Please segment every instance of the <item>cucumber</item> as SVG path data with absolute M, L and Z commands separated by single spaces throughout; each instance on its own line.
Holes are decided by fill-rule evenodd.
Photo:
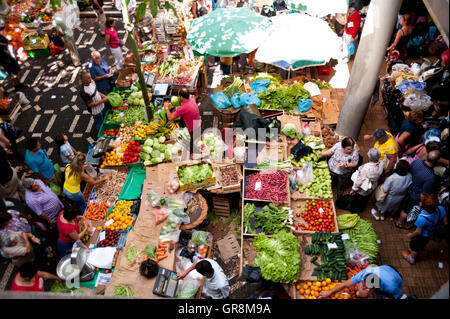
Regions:
M 315 256 L 311 258 L 310 262 L 312 263 L 316 261 L 318 257 L 316 256 Z

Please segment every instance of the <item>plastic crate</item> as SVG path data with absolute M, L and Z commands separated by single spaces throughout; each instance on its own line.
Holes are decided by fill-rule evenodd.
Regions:
M 331 73 L 331 66 L 329 65 L 325 65 L 327 66 L 318 67 L 317 69 L 318 75 L 322 75 L 327 76 Z
M 108 110 L 105 115 L 104 121 L 103 124 L 115 124 L 117 125 L 118 124 L 119 126 L 119 128 L 122 123 L 123 122 L 109 122 L 107 121 L 108 115 L 112 113 L 114 111 L 112 110 Z M 123 111 L 124 113 L 125 115 L 125 111 Z
M 27 51 L 29 57 L 33 58 L 42 57 L 46 57 L 50 56 L 50 51 L 48 46 L 46 49 L 28 50 Z
M 104 135 L 104 132 L 108 129 L 120 129 L 121 124 L 119 123 L 109 123 L 104 122 L 101 126 L 99 131 L 97 135 L 98 138 L 103 137 L 108 137 Z

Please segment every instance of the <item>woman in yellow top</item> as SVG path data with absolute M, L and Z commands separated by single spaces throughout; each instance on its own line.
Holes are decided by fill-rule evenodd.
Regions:
M 377 128 L 372 135 L 365 135 L 364 138 L 366 140 L 370 140 L 372 137 L 375 141 L 374 148 L 377 148 L 381 154 L 380 161 L 384 161 L 384 172 L 383 176 L 388 177 L 393 171 L 395 165 L 397 161 L 398 153 L 398 147 L 395 139 L 392 134 L 388 132 L 381 128 Z
M 105 175 L 99 179 L 94 179 L 87 175 L 84 170 L 87 166 L 85 163 L 86 155 L 81 153 L 75 156 L 70 164 L 67 165 L 65 169 L 65 181 L 63 187 L 63 191 L 66 196 L 71 200 L 77 204 L 81 208 L 81 212 L 84 212 L 87 206 L 82 193 L 80 189 L 80 185 L 83 180 L 90 185 L 94 186 L 99 184 L 103 182 L 109 178 L 109 175 Z

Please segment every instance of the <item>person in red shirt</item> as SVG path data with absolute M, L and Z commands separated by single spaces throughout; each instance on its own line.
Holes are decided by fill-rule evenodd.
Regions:
M 18 272 L 14 279 L 10 290 L 13 291 L 44 292 L 44 284 L 43 279 L 48 279 L 57 280 L 62 282 L 62 279 L 50 273 L 38 270 L 36 264 L 29 262 L 24 264 L 20 267 Z
M 87 231 L 87 226 L 79 233 L 79 227 L 78 220 L 82 219 L 81 211 L 79 206 L 74 203 L 70 204 L 65 206 L 63 211 L 59 215 L 57 219 L 57 227 L 59 235 L 57 245 L 60 260 L 66 255 L 71 252 L 73 244 L 84 236 Z
M 191 140 L 190 142 L 191 154 L 193 150 L 193 132 L 201 127 L 201 119 L 199 110 L 197 104 L 193 98 L 190 98 L 188 91 L 184 87 L 179 94 L 180 99 L 182 103 L 176 110 L 175 112 L 171 113 L 169 109 L 169 103 L 167 100 L 164 104 L 165 109 L 168 120 L 170 121 L 179 117 L 182 116 L 185 124 L 190 134 Z
M 344 56 L 343 58 L 343 62 L 346 63 L 350 60 L 350 58 L 353 53 L 348 51 L 351 44 L 355 45 L 355 38 L 359 31 L 361 22 L 361 18 L 360 14 L 358 10 L 358 4 L 354 3 L 349 7 L 347 15 L 347 22 L 344 29 L 343 38 L 343 52 Z

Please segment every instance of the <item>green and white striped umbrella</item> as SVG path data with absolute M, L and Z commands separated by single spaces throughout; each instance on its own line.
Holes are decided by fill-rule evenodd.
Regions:
M 329 14 L 346 13 L 348 9 L 350 0 L 284 0 L 288 8 L 294 10 L 299 10 L 303 12 L 307 13 L 313 16 L 323 17 Z
M 193 20 L 187 35 L 187 41 L 195 50 L 202 54 L 208 54 L 214 56 L 232 57 L 244 53 L 248 53 L 256 49 L 264 40 L 268 34 L 271 21 L 266 17 L 257 14 L 250 8 L 243 7 L 239 8 L 221 8 L 199 18 Z

